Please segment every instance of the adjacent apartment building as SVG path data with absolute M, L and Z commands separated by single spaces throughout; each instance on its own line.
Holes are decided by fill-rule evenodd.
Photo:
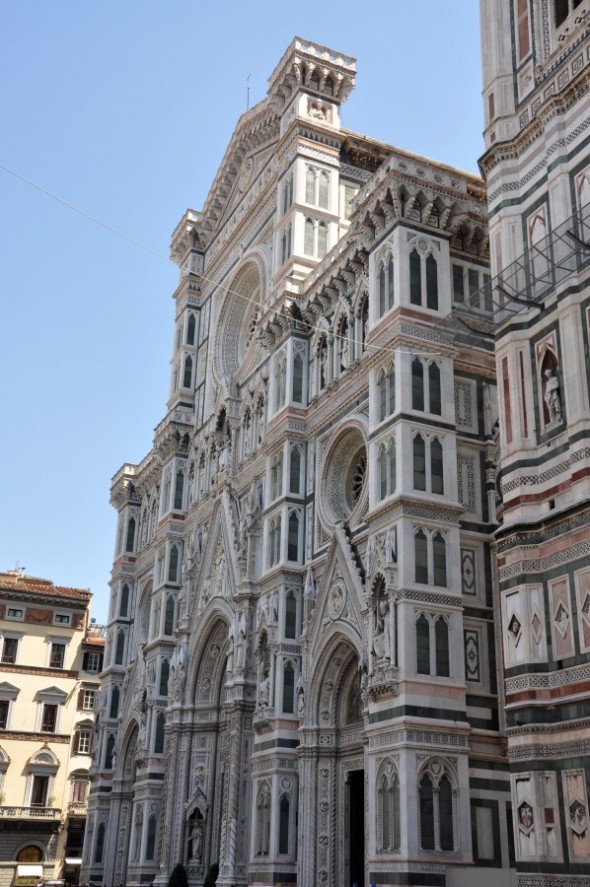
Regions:
M 90 763 L 94 737 L 94 709 L 103 657 L 104 637 L 90 623 L 90 602 L 92 595 L 88 590 L 56 586 L 51 581 L 27 576 L 19 570 L 0 574 L 0 885 L 35 885 L 40 878 L 50 879 L 63 878 L 72 883 L 79 882 L 82 848 L 86 818 Z

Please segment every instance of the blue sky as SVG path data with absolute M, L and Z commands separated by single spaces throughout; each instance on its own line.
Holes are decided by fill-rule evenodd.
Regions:
M 163 418 L 168 391 L 176 268 L 167 260 L 170 236 L 186 207 L 200 209 L 239 115 L 245 110 L 248 74 L 251 105 L 264 98 L 268 76 L 295 34 L 357 57 L 357 87 L 343 109 L 344 127 L 474 172 L 483 149 L 478 0 L 376 0 L 372 3 L 279 4 L 276 0 L 221 1 L 149 0 L 0 0 L 0 305 L 4 346 L 0 350 L 0 571 L 23 565 L 28 574 L 50 578 L 57 584 L 89 588 L 94 593 L 93 616 L 105 622 L 116 515 L 108 503 L 110 479 L 124 461 L 137 462 L 150 450 L 154 426 Z M 146 250 L 80 215 L 5 170 L 9 169 L 154 251 Z

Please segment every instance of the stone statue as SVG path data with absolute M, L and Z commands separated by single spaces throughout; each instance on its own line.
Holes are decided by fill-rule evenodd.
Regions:
M 191 860 L 197 863 L 200 863 L 202 859 L 203 841 L 203 823 L 201 820 L 195 819 L 192 824 L 190 836 L 191 844 Z
M 296 688 L 298 703 L 298 714 L 301 718 L 304 714 L 305 708 L 305 691 L 303 677 L 300 673 L 297 683 Z
M 380 596 L 376 606 L 375 617 L 375 633 L 373 639 L 373 649 L 377 659 L 391 659 L 391 636 L 389 614 L 389 603 L 384 597 Z
M 547 408 L 550 424 L 561 420 L 562 411 L 558 378 L 554 374 L 553 369 L 548 368 L 544 370 L 545 380 L 544 400 Z
M 259 707 L 268 707 L 270 702 L 270 676 L 271 675 L 267 674 L 261 682 L 259 688 L 258 697 Z

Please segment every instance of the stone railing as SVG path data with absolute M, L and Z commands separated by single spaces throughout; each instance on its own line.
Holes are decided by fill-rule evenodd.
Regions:
M 0 805 L 0 818 L 21 819 L 29 819 L 60 820 L 61 811 L 60 808 L 36 806 L 22 806 Z

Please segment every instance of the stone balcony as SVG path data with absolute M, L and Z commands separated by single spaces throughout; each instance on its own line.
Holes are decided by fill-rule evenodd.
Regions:
M 61 809 L 52 807 L 0 805 L 0 819 L 12 819 L 41 820 L 48 821 L 59 820 L 61 816 Z

